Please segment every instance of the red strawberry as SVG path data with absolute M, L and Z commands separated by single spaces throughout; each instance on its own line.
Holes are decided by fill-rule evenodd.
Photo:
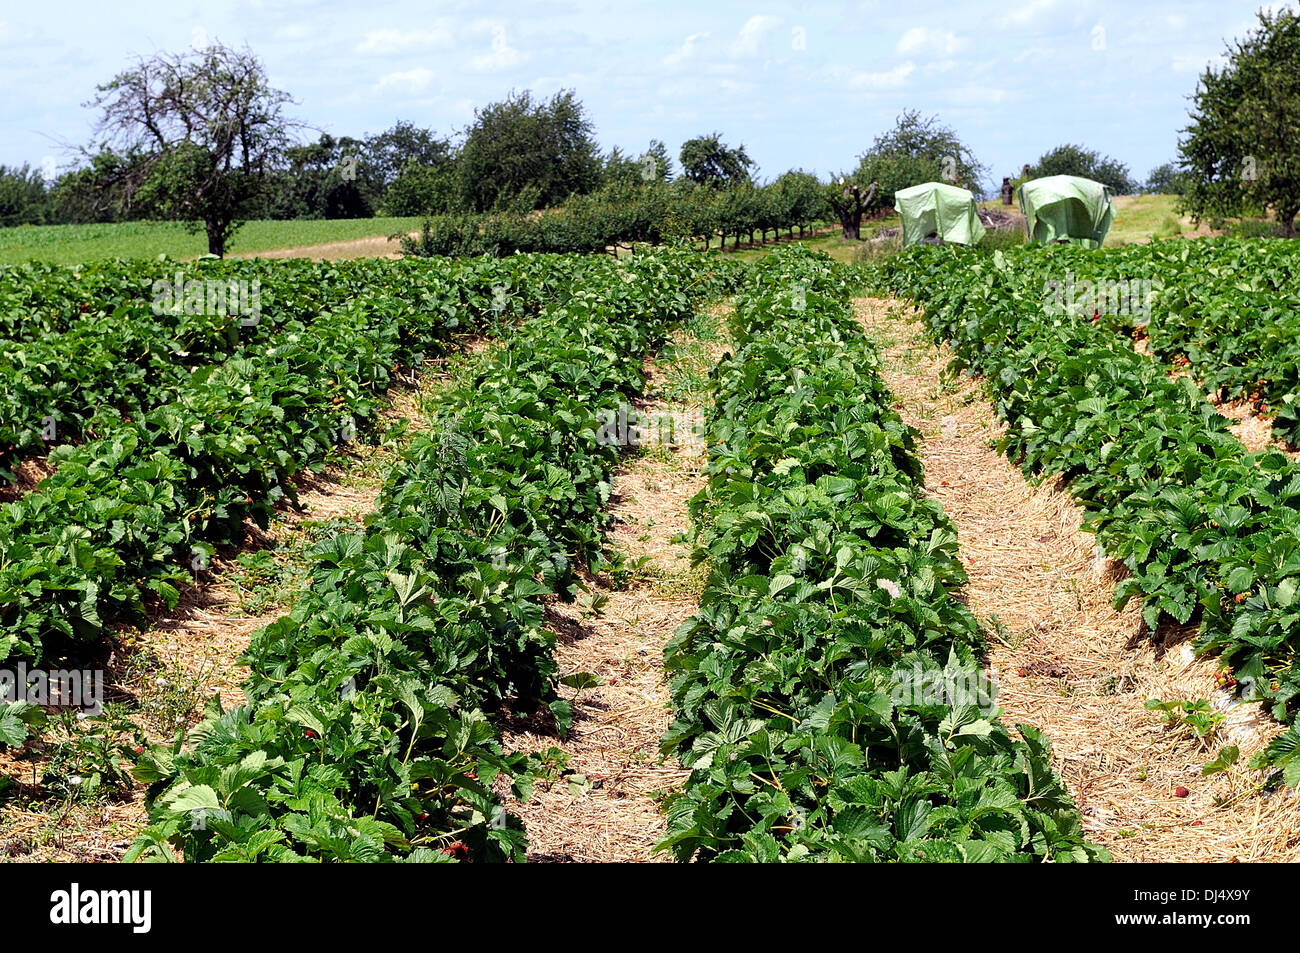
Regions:
M 1184 798 L 1188 797 L 1190 792 L 1185 786 L 1180 785 L 1176 787 L 1174 794 L 1179 798 Z
M 305 732 L 306 737 L 313 739 L 317 737 L 316 733 L 311 729 L 307 729 Z
M 461 841 L 455 841 L 449 847 L 444 848 L 442 852 L 460 860 L 468 858 L 468 848 Z
M 1198 819 L 1197 820 L 1192 821 L 1190 826 L 1202 826 L 1202 821 Z
M 1017 670 L 1018 676 L 1023 678 L 1028 677 L 1029 673 L 1027 669 L 1022 667 Z

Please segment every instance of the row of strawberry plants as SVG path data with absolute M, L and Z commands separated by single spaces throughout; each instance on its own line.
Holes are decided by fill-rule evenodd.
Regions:
M 1016 266 L 1029 268 L 1042 283 L 1069 280 L 1076 309 L 1096 317 L 1105 326 L 1126 333 L 1136 326 L 1145 327 L 1152 354 L 1162 362 L 1190 372 L 1206 391 L 1222 399 L 1252 399 L 1261 413 L 1273 417 L 1274 435 L 1291 443 L 1300 442 L 1300 300 L 1295 283 L 1300 274 L 1300 252 L 1293 243 L 1222 239 L 1170 241 L 1122 247 L 1097 256 L 1076 248 L 1056 256 L 1012 257 Z
M 292 612 L 256 635 L 248 652 L 247 705 L 222 713 L 216 707 L 190 737 L 192 748 L 156 748 L 143 759 L 136 774 L 150 783 L 151 825 L 137 841 L 129 858 L 166 859 L 178 849 L 187 860 L 520 860 L 526 837 L 492 789 L 501 776 L 526 792 L 536 761 L 503 754 L 491 717 L 505 705 L 517 713 L 548 702 L 562 731 L 572 715 L 556 696 L 553 637 L 543 625 L 543 599 L 575 594 L 577 562 L 601 568 L 601 535 L 618 449 L 598 439 L 602 415 L 642 392 L 644 354 L 714 285 L 698 273 L 698 255 L 654 254 L 593 266 L 568 300 L 555 304 L 481 359 L 468 379 L 435 399 L 428 433 L 415 438 L 391 476 L 365 530 L 326 541 L 313 550 L 312 582 Z
M 494 305 L 501 270 L 478 261 L 417 270 L 388 263 L 252 262 L 203 262 L 182 266 L 158 278 L 170 266 L 157 262 L 115 262 L 27 275 L 27 269 L 0 270 L 0 285 L 19 277 L 49 284 L 25 287 L 28 315 L 72 313 L 59 333 L 0 341 L 0 468 L 37 449 L 102 435 L 124 417 L 136 418 L 170 401 L 193 373 L 234 357 L 259 352 L 273 336 L 302 330 L 319 314 L 355 302 L 383 301 L 395 297 L 415 308 L 441 311 L 452 325 L 458 312 L 478 299 L 480 314 Z M 253 314 L 240 314 L 238 301 L 218 304 L 200 297 L 174 313 L 156 311 L 151 284 L 158 279 L 177 287 L 187 281 L 203 284 L 258 283 Z M 101 291 L 106 297 L 92 302 L 83 299 Z
M 1085 509 L 1086 525 L 1108 555 L 1123 562 L 1131 574 L 1116 586 L 1115 606 L 1141 596 L 1145 623 L 1153 631 L 1166 615 L 1178 623 L 1199 622 L 1199 650 L 1220 652 L 1247 698 L 1267 702 L 1276 718 L 1293 722 L 1300 691 L 1300 668 L 1295 661 L 1300 608 L 1300 469 L 1277 450 L 1249 454 L 1187 376 L 1173 381 L 1162 366 L 1135 352 L 1130 343 L 1097 320 L 1050 306 L 1044 291 L 1044 274 L 1061 274 L 1077 256 L 1055 249 L 990 257 L 930 249 L 910 252 L 883 266 L 882 277 L 888 287 L 922 304 L 932 334 L 955 347 L 955 367 L 983 374 L 1007 429 L 998 446 L 1030 474 L 1060 475 Z M 1255 764 L 1282 767 L 1287 783 L 1300 782 L 1300 732 L 1293 725 Z
M 56 471 L 25 497 L 0 507 L 0 545 L 6 557 L 0 568 L 0 659 L 16 656 L 40 660 L 52 638 L 56 655 L 69 654 L 74 640 L 97 640 L 114 619 L 137 620 L 151 598 L 173 606 L 180 582 L 205 567 L 216 546 L 242 543 L 246 517 L 264 525 L 298 471 L 319 461 L 331 447 L 352 438 L 373 420 L 392 381 L 395 364 L 414 364 L 446 344 L 452 331 L 514 320 L 540 307 L 542 294 L 569 294 L 567 284 L 591 270 L 587 262 L 553 259 L 544 266 L 564 273 L 564 280 L 528 281 L 536 266 L 520 258 L 469 270 L 475 281 L 490 273 L 495 293 L 479 300 L 484 309 L 449 317 L 445 308 L 380 290 L 320 316 L 305 326 L 287 326 L 256 350 L 195 371 L 172 392 L 170 401 L 133 420 L 116 422 L 105 435 L 80 445 L 59 447 L 49 455 Z M 402 276 L 418 270 L 397 262 Z
M 393 272 L 388 262 L 362 259 L 339 262 L 292 259 L 270 260 L 205 259 L 183 262 L 161 256 L 156 259 L 116 259 L 69 266 L 32 262 L 0 266 L 0 337 L 8 341 L 29 340 L 74 329 L 81 323 L 130 320 L 155 311 L 155 303 L 172 315 L 182 337 L 186 324 L 195 322 L 196 286 L 190 286 L 190 299 L 184 293 L 189 282 L 234 281 L 260 282 L 264 303 L 274 302 L 275 308 L 266 308 L 269 323 L 302 318 L 331 309 L 356 294 L 366 294 L 391 283 L 385 277 Z M 207 305 L 206 287 L 202 304 Z
M 708 486 L 691 502 L 698 558 L 710 570 L 699 612 L 680 629 L 665 651 L 676 716 L 663 745 L 691 771 L 682 791 L 670 801 L 668 831 L 660 846 L 683 860 L 748 861 L 801 860 L 902 861 L 1105 860 L 1105 852 L 1083 841 L 1080 816 L 1051 765 L 1047 739 L 1029 726 L 1018 726 L 1019 741 L 1000 723 L 982 660 L 980 628 L 961 596 L 964 579 L 954 529 L 940 507 L 924 495 L 913 430 L 901 421 L 878 373 L 879 355 L 851 320 L 845 276 L 825 257 L 798 249 L 772 255 L 754 272 L 734 313 L 737 354 L 718 368 L 716 403 L 709 416 Z

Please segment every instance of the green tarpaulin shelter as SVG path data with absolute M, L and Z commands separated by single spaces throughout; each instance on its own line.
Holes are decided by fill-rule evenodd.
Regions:
M 1059 175 L 1034 179 L 1020 185 L 1020 207 L 1026 218 L 1026 230 L 1030 241 L 1038 244 L 1065 241 L 1091 248 L 1099 248 L 1106 237 L 1115 215 L 1108 187 L 1100 183 L 1078 176 Z
M 904 246 L 914 245 L 933 235 L 945 242 L 972 245 L 978 243 L 986 231 L 978 216 L 975 198 L 969 190 L 939 182 L 930 182 L 896 191 L 894 207 L 901 217 Z

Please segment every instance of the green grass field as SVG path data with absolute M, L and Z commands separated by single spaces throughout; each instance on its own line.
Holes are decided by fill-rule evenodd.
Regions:
M 67 264 L 118 257 L 130 258 L 155 257 L 164 253 L 174 258 L 192 258 L 207 252 L 206 238 L 202 233 L 191 234 L 178 222 L 131 222 L 112 224 L 0 227 L 0 263 L 13 263 L 30 260 Z M 379 236 L 417 229 L 422 221 L 418 218 L 374 218 L 337 220 L 250 221 L 237 231 L 229 243 L 228 254 L 236 255 Z
M 1188 218 L 1180 216 L 1175 211 L 1177 196 L 1169 195 L 1138 195 L 1134 196 L 1120 196 L 1115 198 L 1116 217 L 1107 240 L 1106 245 L 1114 245 L 1143 242 L 1156 238 L 1188 237 L 1213 234 L 1210 229 L 1203 225 L 1199 228 Z

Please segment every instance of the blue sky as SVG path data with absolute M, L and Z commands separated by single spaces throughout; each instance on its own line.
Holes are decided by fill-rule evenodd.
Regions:
M 766 178 L 796 166 L 823 174 L 845 169 L 906 107 L 937 115 L 960 134 L 998 179 L 1062 142 L 1080 142 L 1126 162 L 1138 178 L 1173 155 L 1197 75 L 1255 22 L 1256 1 L 973 0 L 949 4 L 890 2 L 733 3 L 696 0 L 501 3 L 297 0 L 244 0 L 226 4 L 173 0 L 55 3 L 11 5 L 0 14 L 0 164 L 68 162 L 63 144 L 88 142 L 95 116 L 81 104 L 136 55 L 179 50 L 210 40 L 251 47 L 265 62 L 273 84 L 295 95 L 294 116 L 333 134 L 374 134 L 402 118 L 447 134 L 466 127 L 475 108 L 524 87 L 542 95 L 571 87 L 586 105 L 602 144 L 640 153 L 652 137 L 665 141 L 674 155 L 684 139 L 717 129 L 729 143 L 743 142 Z

